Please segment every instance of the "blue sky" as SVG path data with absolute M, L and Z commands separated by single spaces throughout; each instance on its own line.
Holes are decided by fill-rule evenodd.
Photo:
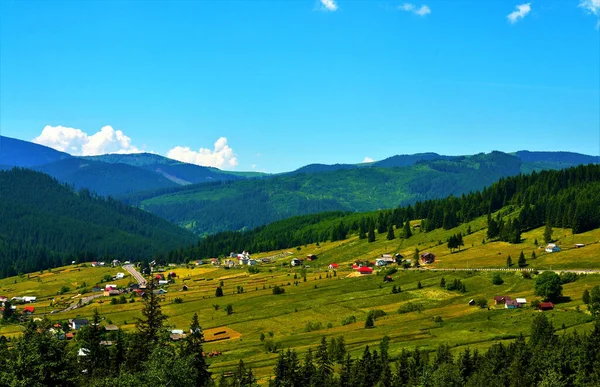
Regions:
M 600 151 L 600 0 L 486 1 L 354 1 L 336 0 L 248 1 L 123 2 L 119 1 L 0 1 L 0 128 L 2 135 L 43 143 L 76 154 L 144 150 L 226 169 L 280 172 L 311 163 L 357 163 L 368 157 L 375 160 L 398 154 L 432 151 L 444 154 L 468 154 L 498 150 L 566 150 L 598 155 Z

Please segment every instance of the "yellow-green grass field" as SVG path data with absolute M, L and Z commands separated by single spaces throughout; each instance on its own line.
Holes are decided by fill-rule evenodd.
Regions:
M 505 284 L 497 286 L 491 284 L 492 272 L 442 271 L 435 268 L 504 267 L 509 253 L 516 264 L 520 250 L 524 251 L 530 267 L 544 269 L 600 269 L 599 230 L 574 236 L 567 230 L 556 229 L 553 236 L 564 250 L 558 253 L 547 254 L 533 244 L 535 237 L 543 246 L 543 228 L 523 233 L 523 243 L 516 245 L 497 242 L 483 244 L 485 218 L 469 223 L 474 232 L 466 237 L 463 251 L 452 254 L 438 242 L 459 231 L 466 232 L 467 224 L 455 230 L 438 230 L 428 233 L 416 233 L 412 238 L 387 241 L 383 233 L 372 243 L 353 237 L 347 240 L 254 255 L 253 257 L 280 256 L 283 251 L 291 254 L 261 265 L 259 274 L 250 274 L 243 268 L 224 269 L 210 266 L 165 268 L 176 273 L 175 283 L 164 287 L 167 291 L 162 304 L 169 323 L 175 329 L 187 329 L 193 313 L 197 313 L 209 340 L 214 339 L 217 332 L 225 330 L 231 339 L 205 342 L 205 352 L 218 351 L 223 355 L 210 358 L 211 370 L 217 373 L 233 368 L 241 358 L 254 369 L 263 382 L 271 374 L 277 354 L 265 352 L 260 333 L 284 348 L 293 348 L 302 354 L 319 343 L 321 336 L 331 337 L 343 336 L 351 353 L 356 356 L 367 346 L 377 345 L 385 334 L 391 338 L 390 352 L 393 356 L 404 348 L 434 349 L 438 344 L 448 344 L 457 350 L 466 347 L 485 349 L 495 342 L 511 340 L 520 333 L 528 335 L 531 321 L 538 312 L 529 307 L 511 310 L 493 306 L 493 297 L 497 295 L 534 299 L 534 279 L 525 279 L 520 272 L 501 272 Z M 88 288 L 98 284 L 105 275 L 125 271 L 120 268 L 92 267 L 74 266 L 0 280 L 0 295 L 13 296 L 33 295 L 38 297 L 35 316 L 47 315 L 51 320 L 64 320 L 75 317 L 91 317 L 96 307 L 107 323 L 112 322 L 127 331 L 133 331 L 135 318 L 140 316 L 141 298 L 127 295 L 134 303 L 111 305 L 108 298 L 96 298 L 90 305 L 64 313 L 49 314 L 51 299 L 77 301 L 78 288 L 85 282 Z M 394 283 L 384 283 L 381 274 L 354 276 L 349 266 L 356 259 L 372 261 L 381 254 L 399 252 L 411 259 L 416 247 L 421 251 L 431 251 L 438 256 L 437 262 L 423 270 L 400 270 L 393 275 Z M 588 274 L 564 286 L 565 302 L 558 304 L 555 310 L 547 313 L 560 333 L 564 326 L 567 331 L 589 329 L 592 323 L 580 298 L 584 290 L 600 284 L 600 274 Z M 300 269 L 284 266 L 294 257 L 304 257 L 308 254 L 317 254 L 319 258 L 309 264 L 304 282 Z M 448 283 L 458 278 L 466 285 L 467 293 L 461 293 L 440 288 L 439 283 L 443 276 Z M 376 320 L 374 329 L 364 329 L 365 314 L 372 309 L 382 309 L 387 315 Z M 22 331 L 22 325 L 0 325 L 0 334 L 12 336 Z M 406 303 L 420 304 L 423 311 L 399 314 L 398 309 Z M 469 299 L 486 298 L 491 309 L 468 306 Z M 222 280 L 224 285 L 224 297 L 215 298 L 215 290 Z M 333 261 L 341 265 L 335 276 L 326 268 Z M 321 329 L 306 332 L 307 323 L 321 323 Z M 285 294 L 272 295 L 273 285 L 283 286 Z M 341 325 L 342 319 L 355 315 L 356 323 Z M 126 286 L 132 279 L 127 276 L 115 283 Z M 56 295 L 63 285 L 72 289 L 64 295 Z M 234 314 L 226 315 L 226 304 L 232 304 Z M 395 284 L 403 290 L 393 295 L 391 290 Z M 586 243 L 582 249 L 570 248 L 576 243 Z M 529 259 L 534 248 L 538 259 Z M 244 293 L 237 293 L 237 286 L 243 287 Z M 182 303 L 174 303 L 175 298 L 182 298 Z M 438 315 L 443 323 L 433 321 Z

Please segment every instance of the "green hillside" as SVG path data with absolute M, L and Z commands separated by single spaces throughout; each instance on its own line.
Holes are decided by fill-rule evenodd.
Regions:
M 42 173 L 21 169 L 14 169 L 9 171 L 0 171 L 0 255 L 0 277 L 62 265 L 73 260 L 88 260 L 95 257 L 108 259 L 112 256 L 129 259 L 149 258 L 158 252 L 170 250 L 192 243 L 195 239 L 192 234 L 144 211 L 130 207 L 111 199 L 102 199 L 86 190 L 77 192 Z
M 451 195 L 458 196 L 489 186 L 502 177 L 517 175 L 525 170 L 536 171 L 540 169 L 533 164 L 523 163 L 518 157 L 499 152 L 429 161 L 421 161 L 412 166 L 388 168 L 368 167 L 338 170 L 327 172 L 304 173 L 225 183 L 197 185 L 177 189 L 138 195 L 130 195 L 127 201 L 182 226 L 187 227 L 199 234 L 204 235 L 226 230 L 246 230 L 293 216 L 329 211 L 371 211 L 405 205 L 421 201 L 445 197 Z

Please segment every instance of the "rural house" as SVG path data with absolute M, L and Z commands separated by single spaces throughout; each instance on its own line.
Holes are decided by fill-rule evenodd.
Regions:
M 33 314 L 35 311 L 35 307 L 31 306 L 26 306 L 24 309 L 23 313 L 28 314 Z
M 78 330 L 82 327 L 86 325 L 89 325 L 89 321 L 86 319 L 77 319 L 77 318 L 71 320 L 71 328 L 74 330 Z
M 358 268 L 358 272 L 361 274 L 372 274 L 374 270 L 366 266 L 362 266 Z
M 336 263 L 332 263 L 329 265 L 329 269 L 331 270 L 338 269 L 339 265 Z
M 516 302 L 521 306 L 527 303 L 526 299 L 524 298 L 516 298 Z
M 521 306 L 520 305 L 516 300 L 507 300 L 505 303 L 505 308 L 508 309 L 515 309 Z
M 549 253 L 560 252 L 561 250 L 556 244 L 552 243 L 550 244 L 548 244 L 545 250 L 545 251 Z
M 554 308 L 554 306 L 552 302 L 541 302 L 539 305 L 538 310 L 541 311 L 553 310 Z
M 420 255 L 420 257 L 421 259 L 424 264 L 430 264 L 434 262 L 436 257 L 435 256 L 433 253 L 427 252 L 425 252 Z
M 506 302 L 511 300 L 511 297 L 507 296 L 495 296 L 494 299 L 494 304 L 497 305 L 505 304 Z
M 310 254 L 306 256 L 306 259 L 309 261 L 313 261 L 317 259 L 317 255 L 313 254 Z

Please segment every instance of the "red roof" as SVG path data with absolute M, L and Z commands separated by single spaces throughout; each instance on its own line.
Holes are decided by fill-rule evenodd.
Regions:
M 356 269 L 360 267 L 356 264 L 353 264 L 352 267 L 354 269 Z
M 365 266 L 358 268 L 359 273 L 364 274 L 370 274 L 374 271 L 370 268 Z
M 336 263 L 333 263 L 329 265 L 333 268 L 337 268 L 340 266 Z
M 554 309 L 554 307 L 553 303 L 549 302 L 541 302 L 539 305 L 539 309 L 541 310 Z
M 32 306 L 28 306 L 24 308 L 24 310 L 25 312 L 34 313 L 35 309 L 36 308 Z

